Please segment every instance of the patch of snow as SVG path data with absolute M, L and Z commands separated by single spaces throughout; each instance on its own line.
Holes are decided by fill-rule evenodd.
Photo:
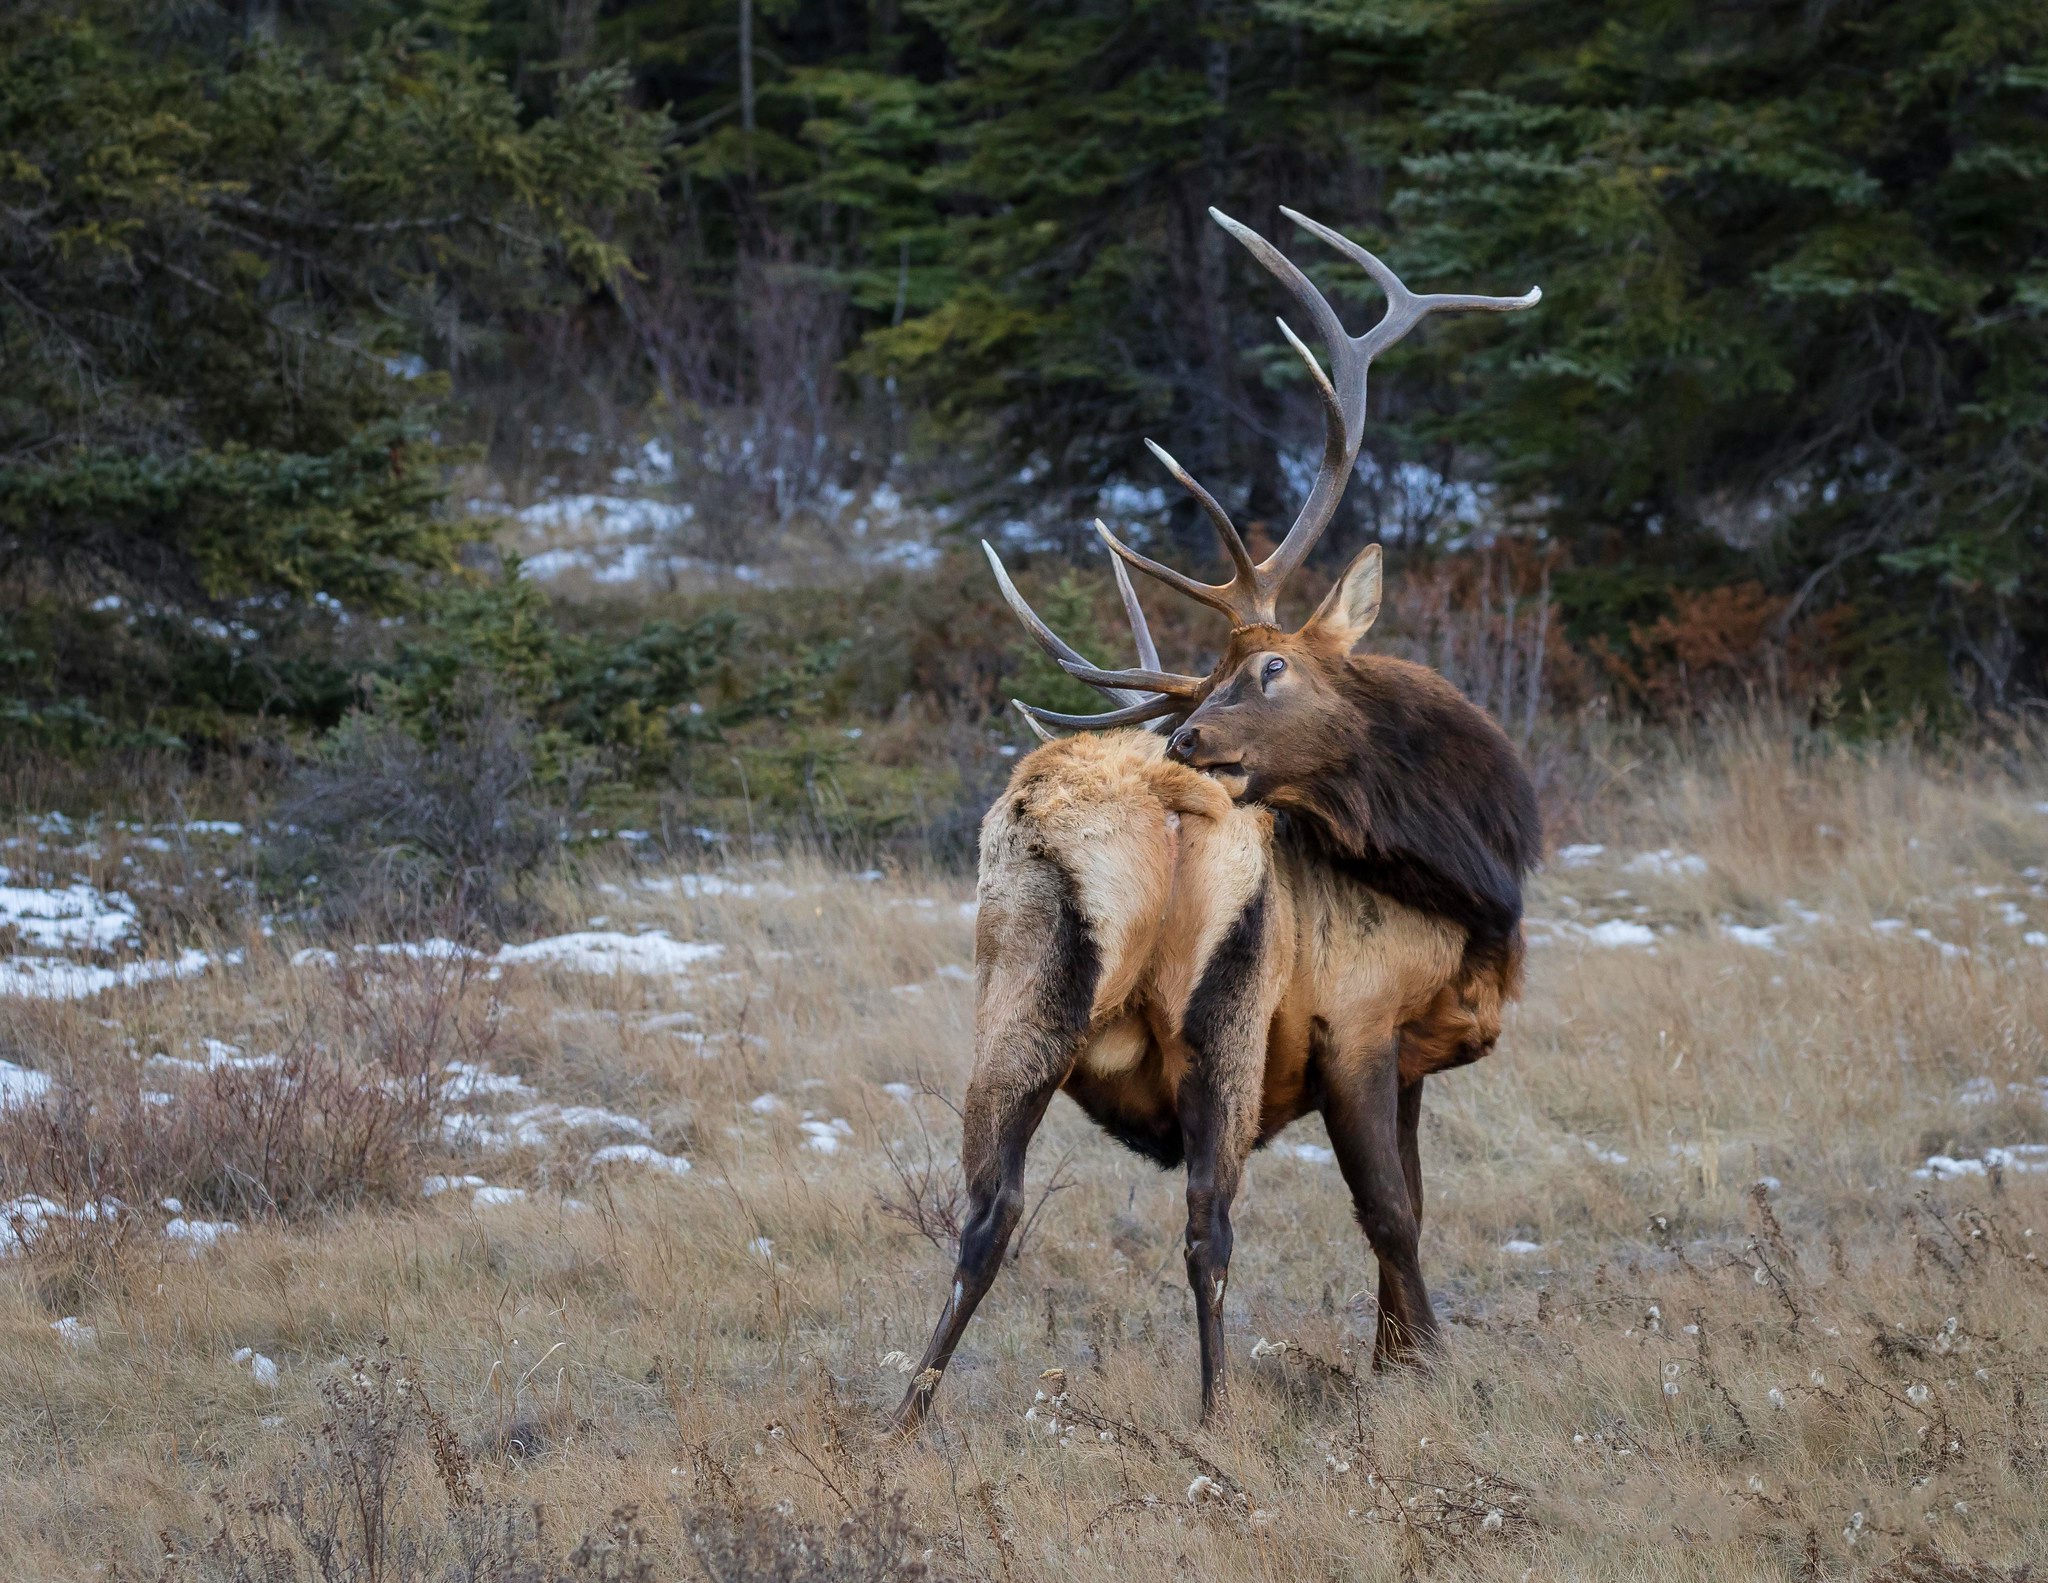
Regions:
M 1928 929 L 1922 927 L 1911 930 L 1911 937 L 1924 943 L 1934 945 L 1942 957 L 1948 959 L 1964 957 L 1969 954 L 1968 949 L 1959 945 L 1939 938 Z
M 48 1198 L 32 1195 L 24 1195 L 0 1203 L 0 1258 L 20 1253 L 48 1221 L 72 1218 L 65 1207 Z
M 1558 864 L 1565 869 L 1577 869 L 1589 866 L 1606 853 L 1605 845 L 1597 843 L 1579 843 L 1562 847 L 1557 854 Z
M 760 1115 L 772 1114 L 782 1108 L 782 1100 L 774 1093 L 762 1093 L 747 1103 L 751 1112 Z
M 137 927 L 136 904 L 121 892 L 105 893 L 81 880 L 62 888 L 14 886 L 0 883 L 0 929 L 12 928 L 28 944 L 45 951 L 71 948 L 107 949 L 130 938 Z M 0 870 L 0 882 L 10 877 L 7 870 Z
M 1336 1157 L 1333 1148 L 1309 1142 L 1294 1142 L 1280 1145 L 1280 1152 L 1302 1161 L 1313 1164 L 1333 1164 Z
M 483 1177 L 475 1175 L 436 1175 L 424 1177 L 421 1189 L 423 1196 L 432 1197 L 450 1190 L 480 1188 L 488 1185 Z
M 1623 1166 L 1629 1164 L 1629 1157 L 1616 1151 L 1608 1149 L 1590 1139 L 1580 1139 L 1581 1143 L 1594 1158 L 1602 1163 L 1615 1166 Z
M 167 1239 L 188 1244 L 195 1256 L 201 1249 L 212 1246 L 226 1237 L 239 1234 L 242 1228 L 236 1222 L 187 1219 L 179 1215 L 166 1223 L 163 1234 Z
M 753 1238 L 748 1246 L 748 1251 L 761 1258 L 772 1260 L 774 1253 L 774 1240 L 764 1236 Z
M 2048 1075 L 2039 1076 L 2030 1084 L 2023 1082 L 2009 1082 L 2001 1089 L 1990 1077 L 1981 1075 L 1967 1080 L 1956 1095 L 1957 1103 L 1969 1105 L 1995 1104 L 2005 1097 L 2020 1102 L 2032 1102 L 2048 1108 Z
M 475 1189 L 472 1201 L 477 1208 L 500 1207 L 525 1202 L 528 1196 L 526 1190 L 519 1188 L 487 1185 Z
M 717 958 L 725 949 L 719 944 L 673 940 L 664 930 L 635 935 L 612 931 L 582 931 L 501 948 L 495 960 L 502 965 L 543 965 L 570 971 L 600 974 L 680 974 L 700 962 Z
M 206 970 L 215 960 L 208 952 L 190 948 L 175 959 L 134 961 L 114 967 L 86 965 L 59 958 L 18 956 L 0 963 L 0 997 L 64 1000 L 87 998 L 111 989 L 193 976 Z M 229 953 L 222 961 L 238 960 L 239 953 Z
M 528 530 L 549 531 L 578 525 L 606 537 L 674 533 L 695 515 L 692 506 L 635 496 L 577 494 L 542 500 L 513 514 Z
M 595 1106 L 562 1106 L 545 1102 L 498 1118 L 467 1112 L 450 1112 L 441 1117 L 442 1142 L 453 1148 L 471 1147 L 488 1152 L 502 1152 L 515 1147 L 544 1148 L 549 1144 L 554 1130 L 615 1130 L 643 1139 L 652 1139 L 652 1128 L 637 1118 Z
M 79 1349 L 93 1345 L 98 1337 L 96 1327 L 85 1323 L 75 1316 L 66 1316 L 51 1322 L 50 1328 L 66 1346 Z
M 1635 948 L 1655 945 L 1655 934 L 1648 926 L 1629 920 L 1611 919 L 1592 926 L 1579 926 L 1578 935 L 1585 943 L 1605 948 Z
M 1737 924 L 1722 924 L 1722 933 L 1733 942 L 1754 948 L 1774 952 L 1781 951 L 1776 937 L 1781 925 L 1771 925 L 1754 927 Z
M 1637 854 L 1623 866 L 1624 872 L 1671 877 L 1704 875 L 1709 865 L 1704 858 L 1696 854 L 1681 853 L 1670 847 Z
M 279 1376 L 278 1366 L 271 1358 L 246 1346 L 235 1350 L 231 1360 L 234 1364 L 247 1366 L 254 1382 L 272 1389 L 276 1388 Z
M 445 1069 L 450 1075 L 441 1090 L 441 1097 L 447 1101 L 470 1100 L 480 1097 L 506 1095 L 521 1097 L 535 1097 L 536 1092 L 520 1077 L 514 1074 L 498 1074 L 489 1067 L 451 1060 Z
M 1925 1164 L 1911 1172 L 1916 1179 L 1942 1181 L 1971 1177 L 1985 1177 L 1993 1169 L 2018 1174 L 2048 1172 L 2048 1144 L 2022 1144 L 2001 1148 L 1987 1148 L 1980 1158 L 1956 1158 L 1940 1154 L 1928 1156 Z
M 47 1074 L 0 1059 L 0 1112 L 23 1107 L 41 1099 L 50 1089 L 53 1081 Z
M 882 1085 L 883 1091 L 891 1097 L 906 1103 L 912 1102 L 916 1096 L 916 1091 L 911 1084 L 893 1080 Z M 754 1102 L 757 1106 L 759 1101 Z
M 2048 932 L 2040 931 L 2028 931 L 2022 937 L 2023 943 L 2036 948 L 2048 947 Z
M 1528 1255 L 1542 1252 L 1545 1246 L 1541 1243 L 1519 1238 L 1511 1238 L 1501 1245 L 1501 1252 L 1519 1255 Z
M 633 1163 L 667 1171 L 680 1176 L 688 1173 L 693 1167 L 686 1158 L 665 1153 L 645 1143 L 607 1145 L 592 1153 L 589 1163 L 594 1166 L 616 1163 Z
M 562 1107 L 545 1105 L 521 1112 L 508 1119 L 518 1125 L 552 1120 L 559 1126 L 574 1130 L 617 1130 L 644 1139 L 652 1139 L 653 1133 L 648 1124 L 636 1118 L 598 1106 L 582 1105 Z
M 834 1118 L 829 1121 L 807 1119 L 798 1124 L 804 1136 L 804 1146 L 817 1152 L 828 1155 L 837 1154 L 843 1140 L 852 1138 L 852 1128 L 844 1118 Z

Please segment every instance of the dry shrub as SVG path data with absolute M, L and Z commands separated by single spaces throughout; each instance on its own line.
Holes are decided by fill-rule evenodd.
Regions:
M 273 1476 L 266 1492 L 249 1499 L 216 1492 L 215 1530 L 203 1544 L 168 1540 L 161 1578 L 259 1583 L 556 1583 L 647 1583 L 656 1576 L 648 1535 L 631 1506 L 617 1508 L 557 1561 L 541 1508 L 485 1498 L 457 1436 L 407 1362 L 381 1354 L 322 1384 L 323 1417 L 315 1434 Z
M 18 1235 L 34 1253 L 112 1252 L 138 1212 L 174 1199 L 188 1218 L 290 1218 L 371 1201 L 390 1202 L 415 1198 L 422 1157 L 439 1136 L 442 1070 L 450 1060 L 486 1061 L 498 1036 L 499 1010 L 495 989 L 470 957 L 349 956 L 327 973 L 314 969 L 272 1052 L 224 1054 L 211 1064 L 167 1062 L 138 1065 L 131 1052 L 113 1051 L 79 1061 L 42 1101 L 0 1114 L 0 1176 L 11 1193 L 44 1198 L 72 1212 L 21 1225 Z
M 300 768 L 279 803 L 277 860 L 284 875 L 298 879 L 321 922 L 346 927 L 397 929 L 430 921 L 455 934 L 476 923 L 502 934 L 536 914 L 535 892 L 557 865 L 583 785 L 572 765 L 551 780 L 542 775 L 542 747 L 531 724 L 499 690 L 473 682 L 460 688 L 454 703 L 413 731 L 379 712 L 357 711 L 335 730 L 316 759 Z
M 432 1400 L 415 1364 L 382 1351 L 322 1383 L 319 1427 L 249 1496 L 216 1491 L 213 1530 L 203 1542 L 168 1537 L 160 1578 L 213 1583 L 641 1583 L 677 1575 L 667 1551 L 687 1552 L 709 1583 L 912 1583 L 930 1576 L 900 1493 L 875 1480 L 830 1533 L 742 1494 L 703 1452 L 699 1454 L 698 1505 L 671 1504 L 680 1539 L 662 1543 L 635 1503 L 617 1505 L 562 1554 L 540 1506 L 488 1493 L 455 1428 Z
M 1490 710 L 1517 741 L 1527 745 L 1545 718 L 1579 709 L 1596 695 L 1597 681 L 1583 658 L 1568 644 L 1551 591 L 1552 576 L 1562 561 L 1562 547 L 1507 539 L 1474 552 L 1407 567 L 1387 581 L 1385 612 L 1373 638 L 1373 648 L 1427 664 L 1443 673 L 1479 705 Z
M 1671 590 L 1672 611 L 1650 624 L 1630 624 L 1632 656 L 1623 656 L 1596 639 L 1594 655 L 1622 694 L 1652 718 L 1668 721 L 1697 720 L 1732 707 L 1808 710 L 1827 691 L 1829 678 L 1819 658 L 1813 632 L 1786 629 L 1782 618 L 1789 602 L 1752 581 L 1700 590 Z
M 935 1576 L 917 1553 L 922 1546 L 906 1512 L 903 1492 L 889 1492 L 877 1477 L 831 1531 L 794 1519 L 772 1506 L 738 1495 L 728 1483 L 722 1487 L 723 1500 L 707 1501 L 683 1517 L 684 1537 L 707 1583 L 912 1583 Z

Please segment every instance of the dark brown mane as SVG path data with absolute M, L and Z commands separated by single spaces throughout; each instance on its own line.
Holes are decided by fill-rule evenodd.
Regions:
M 1511 935 L 1522 917 L 1522 881 L 1541 855 L 1541 826 L 1536 794 L 1517 753 L 1495 722 L 1436 672 L 1403 661 L 1369 655 L 1339 663 L 1332 678 L 1347 708 L 1330 711 L 1337 745 L 1320 755 L 1324 771 L 1278 798 L 1291 824 L 1373 888 L 1417 909 L 1450 919 L 1468 929 L 1476 952 Z

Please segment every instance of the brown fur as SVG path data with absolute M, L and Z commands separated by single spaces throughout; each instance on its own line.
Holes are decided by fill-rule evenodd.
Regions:
M 1222 1390 L 1221 1300 L 1229 1248 L 1228 1207 L 1247 1155 L 1310 1110 L 1323 1109 L 1383 1269 L 1382 1355 L 1431 1339 L 1435 1328 L 1414 1256 L 1420 1183 L 1404 1184 L 1392 1132 L 1397 1091 L 1411 1132 L 1415 1086 L 1425 1074 L 1483 1055 L 1499 1035 L 1502 1009 L 1519 987 L 1519 933 L 1502 950 L 1473 952 L 1468 929 L 1368 885 L 1306 822 L 1233 799 L 1220 781 L 1169 758 L 1159 737 L 1127 732 L 1069 737 L 1024 759 L 982 825 L 975 1068 L 966 1106 L 963 1155 L 975 1211 L 964 1237 L 954 1291 L 899 1417 L 920 1418 L 1017 1218 L 1024 1148 L 1054 1090 L 1062 1088 L 1111 1134 L 1164 1165 L 1189 1165 L 1189 1260 L 1203 1342 L 1205 1412 Z

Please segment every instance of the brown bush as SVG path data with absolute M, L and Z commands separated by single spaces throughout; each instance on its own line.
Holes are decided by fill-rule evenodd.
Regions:
M 339 958 L 331 974 L 315 971 L 274 1052 L 226 1055 L 206 1065 L 160 1061 L 137 1070 L 133 1056 L 115 1051 L 75 1064 L 42 1101 L 0 1115 L 0 1176 L 12 1195 L 46 1199 L 66 1210 L 33 1221 L 18 1216 L 17 1237 L 34 1252 L 111 1251 L 141 1213 L 153 1216 L 169 1200 L 188 1218 L 294 1218 L 331 1208 L 416 1197 L 422 1158 L 439 1136 L 441 1072 L 450 1060 L 484 1061 L 498 1033 L 495 997 L 473 959 L 388 956 Z

